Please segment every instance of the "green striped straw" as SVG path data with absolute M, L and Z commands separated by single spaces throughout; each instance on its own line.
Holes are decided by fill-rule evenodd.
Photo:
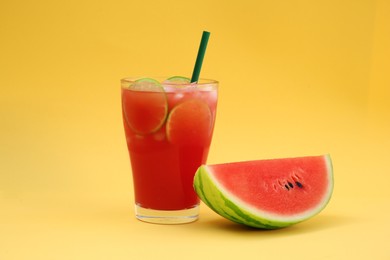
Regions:
M 199 77 L 203 61 L 204 58 L 207 45 L 210 34 L 210 32 L 204 31 L 203 32 L 199 48 L 195 65 L 191 79 L 191 83 L 197 82 L 199 79 Z

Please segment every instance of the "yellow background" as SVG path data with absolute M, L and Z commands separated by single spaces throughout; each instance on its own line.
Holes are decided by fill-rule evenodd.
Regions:
M 0 259 L 151 259 L 172 257 L 176 259 L 246 258 L 275 259 L 390 259 L 388 240 L 390 233 L 390 169 L 389 165 L 390 143 L 390 0 L 311 0 L 282 1 L 249 0 L 233 1 L 211 0 L 184 1 L 180 0 L 150 1 L 117 0 L 107 1 L 77 0 L 60 1 L 36 0 L 13 1 L 1 0 L 0 8 Z M 126 76 L 141 75 L 191 75 L 202 30 L 209 30 L 211 34 L 201 76 L 220 80 L 220 95 L 216 126 L 209 163 L 330 153 L 334 163 L 335 189 L 331 202 L 321 214 L 310 220 L 287 229 L 272 231 L 257 231 L 243 228 L 221 218 L 203 205 L 199 221 L 188 225 L 164 226 L 145 224 L 134 219 L 133 200 L 130 168 L 121 120 L 119 79 Z

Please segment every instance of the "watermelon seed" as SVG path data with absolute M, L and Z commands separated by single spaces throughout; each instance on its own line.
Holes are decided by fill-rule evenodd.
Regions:
M 290 188 L 293 188 L 293 184 L 292 183 L 288 181 L 288 186 L 289 184 Z
M 288 185 L 287 184 L 283 185 L 285 186 L 288 191 L 290 189 Z
M 303 188 L 303 185 L 299 182 L 297 181 L 295 182 L 296 184 L 299 188 Z

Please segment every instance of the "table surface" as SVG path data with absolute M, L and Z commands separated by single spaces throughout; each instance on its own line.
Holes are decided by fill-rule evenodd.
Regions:
M 193 223 L 181 225 L 159 225 L 145 223 L 134 219 L 133 199 L 130 169 L 125 148 L 113 147 L 123 152 L 113 152 L 119 159 L 110 158 L 104 159 L 110 153 L 104 153 L 100 156 L 93 152 L 94 158 L 82 157 L 88 164 L 67 165 L 40 161 L 20 166 L 19 171 L 25 173 L 14 179 L 14 185 L 25 187 L 25 191 L 16 187 L 4 189 L 0 197 L 0 259 L 127 259 L 132 258 L 150 259 L 174 257 L 179 259 L 226 258 L 249 258 L 257 255 L 269 259 L 281 259 L 287 256 L 291 259 L 390 259 L 390 250 L 388 246 L 388 237 L 390 233 L 390 200 L 388 178 L 389 167 L 387 162 L 389 143 L 387 126 L 381 130 L 376 128 L 364 133 L 360 132 L 359 144 L 365 148 L 365 152 L 354 153 L 343 146 L 333 152 L 335 188 L 331 201 L 321 213 L 309 220 L 287 228 L 269 231 L 248 228 L 231 222 L 221 217 L 202 204 L 199 220 Z M 38 177 L 41 172 L 43 176 L 47 170 L 55 176 L 44 179 L 53 185 L 57 183 L 57 189 L 46 187 Z M 69 151 L 64 151 L 64 158 L 71 159 L 81 155 L 75 152 L 73 145 Z M 2 166 L 8 172 L 12 172 L 16 167 L 12 162 Z M 65 169 L 70 173 L 70 180 L 59 174 Z M 42 154 L 38 153 L 33 158 L 41 158 Z M 117 141 L 123 145 L 123 136 Z M 40 190 L 34 189 L 33 185 L 39 185 Z M 45 149 L 40 148 L 40 152 L 45 154 Z M 109 168 L 117 162 L 118 166 Z M 70 151 L 74 151 L 74 155 L 69 155 Z M 54 160 L 57 157 L 45 157 Z M 86 165 L 92 168 L 86 170 Z M 30 173 L 34 178 L 28 177 Z
M 82 200 L 56 199 L 47 197 L 32 201 L 24 198 L 14 199 L 1 199 L 0 234 L 0 259 L 133 259 L 137 257 L 144 259 L 164 259 L 172 257 L 191 259 L 226 258 L 230 259 L 237 258 L 243 259 L 252 257 L 257 255 L 269 259 L 282 259 L 286 257 L 293 259 L 389 259 L 388 237 L 390 230 L 389 200 L 357 199 L 340 199 L 336 197 L 324 211 L 310 220 L 284 229 L 268 231 L 248 228 L 231 222 L 220 217 L 202 204 L 200 219 L 194 223 L 181 225 L 163 225 L 149 224 L 136 220 L 133 216 L 134 212 L 128 199 L 114 199 L 109 201 L 86 199 Z

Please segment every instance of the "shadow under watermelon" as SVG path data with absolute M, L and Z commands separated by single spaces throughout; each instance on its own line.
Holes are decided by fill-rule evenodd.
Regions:
M 343 215 L 322 214 L 316 216 L 311 219 L 305 221 L 288 227 L 277 229 L 268 230 L 266 229 L 260 229 L 247 226 L 233 222 L 223 218 L 217 218 L 208 220 L 203 223 L 203 225 L 207 225 L 207 228 L 222 230 L 235 233 L 249 234 L 253 234 L 257 235 L 261 233 L 267 234 L 267 236 L 272 235 L 291 235 L 307 233 L 318 232 L 325 230 L 336 228 L 343 226 L 348 225 L 356 221 L 355 217 Z

